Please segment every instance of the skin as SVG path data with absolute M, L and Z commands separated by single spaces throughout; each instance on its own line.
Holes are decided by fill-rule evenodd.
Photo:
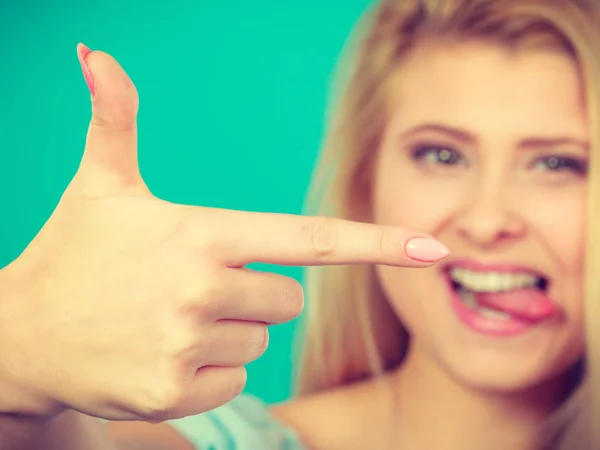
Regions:
M 568 171 L 550 172 L 539 160 L 558 153 L 586 159 L 585 145 L 573 144 L 524 150 L 519 143 L 524 139 L 564 137 L 584 142 L 588 134 L 577 70 L 569 59 L 559 54 L 532 52 L 510 55 L 496 47 L 462 43 L 454 47 L 434 46 L 422 48 L 406 63 L 391 100 L 398 99 L 377 160 L 373 206 L 375 221 L 378 225 L 418 228 L 435 236 L 450 247 L 454 256 L 525 264 L 545 272 L 551 280 L 550 294 L 564 310 L 563 318 L 520 337 L 498 340 L 476 335 L 460 324 L 448 305 L 438 268 L 409 272 L 404 269 L 378 267 L 378 275 L 391 304 L 413 335 L 406 363 L 379 383 L 368 381 L 274 407 L 273 415 L 296 430 L 311 449 L 340 449 L 391 448 L 455 450 L 535 449 L 535 429 L 564 396 L 562 374 L 583 352 L 582 260 L 585 177 Z M 414 134 L 411 140 L 436 139 L 436 144 L 459 149 L 469 164 L 449 168 L 410 157 L 410 142 L 400 137 L 410 128 L 432 121 L 460 128 L 470 135 L 469 143 L 440 131 Z M 113 423 L 109 427 L 119 450 L 143 448 L 185 450 L 192 447 L 167 424 Z M 266 220 L 284 230 L 305 230 L 301 222 L 264 216 L 221 214 L 219 224 L 255 224 L 244 230 L 253 236 L 253 245 L 237 247 L 243 253 L 226 257 L 241 262 L 257 257 L 249 254 L 265 246 L 259 235 Z M 360 255 L 360 248 L 331 253 L 330 245 L 322 246 L 292 248 L 286 257 L 300 264 L 372 259 L 375 265 L 380 257 Z M 91 169 L 113 155 L 91 150 L 79 180 L 77 193 L 95 194 L 115 178 Z M 60 430 L 63 438 L 76 429 L 81 417 L 73 412 L 22 430 L 23 437 L 36 435 L 31 430 Z M 126 186 L 137 180 L 135 172 L 126 172 L 132 159 L 120 161 Z M 94 142 L 100 147 L 103 139 L 119 139 L 127 128 L 118 127 Z M 340 224 L 340 236 L 358 235 L 363 229 Z M 107 199 L 118 197 L 113 184 L 108 184 Z M 252 314 L 274 312 L 264 304 Z M 20 448 L 48 448 L 24 442 Z M 27 425 L 22 421 L 5 436 Z M 83 448 L 73 443 L 55 448 Z M 162 379 L 143 380 L 159 386 Z M 126 412 L 133 415 L 137 409 L 131 406 Z M 155 279 L 147 275 L 141 277 L 145 282 Z M 127 141 L 118 149 L 127 152 Z M 96 423 L 88 425 L 101 434 Z M 157 297 L 155 306 L 166 304 Z M 0 429 L 9 422 L 0 419 Z M 362 243 L 374 235 L 365 234 Z M 177 210 L 174 206 L 161 212 Z
M 500 339 L 483 336 L 467 329 L 452 311 L 440 273 L 442 266 L 415 271 L 379 266 L 376 272 L 391 304 L 412 335 L 409 353 L 403 365 L 378 384 L 371 380 L 273 407 L 272 414 L 297 432 L 310 449 L 397 448 L 398 442 L 408 449 L 471 450 L 536 449 L 538 427 L 565 397 L 564 372 L 584 353 L 583 318 L 583 273 L 585 174 L 564 168 L 551 170 L 547 158 L 559 155 L 586 162 L 588 133 L 581 86 L 575 64 L 563 54 L 529 50 L 511 54 L 499 47 L 473 43 L 449 45 L 433 44 L 419 48 L 406 63 L 397 82 L 393 112 L 377 159 L 373 207 L 375 223 L 413 227 L 434 235 L 453 251 L 447 262 L 463 257 L 528 266 L 544 273 L 551 281 L 549 294 L 562 308 L 563 316 L 521 336 Z M 433 153 L 419 160 L 412 157 L 415 145 L 432 143 L 461 153 L 461 163 L 443 166 Z M 413 129 L 432 122 L 463 131 L 468 141 L 446 131 Z M 564 137 L 573 142 L 540 146 L 522 146 L 524 140 L 545 140 Z M 186 444 L 167 426 L 160 428 L 184 449 Z
M 420 49 L 409 62 L 398 88 L 399 105 L 387 131 L 377 167 L 374 200 L 374 214 L 376 223 L 415 226 L 432 233 L 452 249 L 452 256 L 438 267 L 415 273 L 378 266 L 378 275 L 389 300 L 415 338 L 415 355 L 423 353 L 443 370 L 472 389 L 501 393 L 525 390 L 555 376 L 581 356 L 583 349 L 583 253 L 586 176 L 565 166 L 552 170 L 547 159 L 556 155 L 587 162 L 587 132 L 577 71 L 569 59 L 559 54 L 529 51 L 512 55 L 496 47 L 473 44 L 456 47 Z M 550 282 L 549 294 L 562 309 L 565 315 L 518 337 L 507 339 L 485 337 L 466 328 L 452 312 L 440 273 L 446 265 L 463 258 L 527 266 L 546 275 Z M 412 148 L 431 145 L 451 150 L 458 160 L 452 164 L 441 163 L 434 147 L 424 158 L 414 159 Z M 465 132 L 467 140 L 449 131 L 421 129 L 424 125 L 434 123 Z M 527 146 L 527 141 L 556 139 L 565 137 L 573 142 Z
M 535 449 L 538 426 L 565 397 L 564 372 L 584 354 L 583 262 L 586 175 L 564 168 L 552 170 L 547 157 L 564 156 L 583 162 L 587 161 L 587 125 L 577 68 L 570 59 L 562 54 L 530 50 L 512 54 L 499 47 L 475 43 L 444 45 L 438 43 L 421 47 L 406 63 L 395 86 L 397 102 L 377 159 L 373 208 L 375 223 L 416 227 L 434 235 L 451 249 L 452 255 L 439 266 L 416 272 L 378 266 L 376 271 L 386 295 L 413 338 L 404 365 L 387 379 L 387 398 L 370 382 L 274 409 L 275 414 L 301 432 L 314 448 L 369 448 L 392 448 L 399 443 L 409 449 Z M 441 273 L 445 264 L 466 257 L 486 262 L 501 262 L 528 266 L 547 275 L 551 283 L 549 294 L 561 306 L 564 316 L 514 338 L 493 338 L 478 334 L 465 327 L 452 310 Z M 414 147 L 433 143 L 461 154 L 454 165 L 444 165 L 432 150 L 422 159 L 413 158 Z M 574 141 L 549 145 L 523 146 L 528 139 L 548 140 L 560 137 Z M 462 131 L 467 137 L 439 129 L 416 130 L 431 122 Z M 369 430 L 354 434 L 346 430 Z
M 0 354 L 0 449 L 109 450 L 104 426 L 89 416 L 113 420 L 157 422 L 198 414 L 227 403 L 241 392 L 246 381 L 245 365 L 259 357 L 268 345 L 268 325 L 285 322 L 297 316 L 303 308 L 303 289 L 295 279 L 245 268 L 251 261 L 289 265 L 388 264 L 422 269 L 447 256 L 447 248 L 423 233 L 402 228 L 314 217 L 244 212 L 175 204 L 155 197 L 142 180 L 137 161 L 137 91 L 128 76 L 113 58 L 102 52 L 81 52 L 80 58 L 92 92 L 92 116 L 82 161 L 51 217 L 18 259 L 0 271 Z M 174 433 L 169 427 L 127 424 L 116 441 L 119 448 L 173 448 L 190 446 L 181 440 L 169 442 Z

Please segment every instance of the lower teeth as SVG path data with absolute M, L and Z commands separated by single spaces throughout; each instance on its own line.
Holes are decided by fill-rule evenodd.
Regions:
M 485 317 L 493 319 L 503 320 L 507 320 L 511 319 L 511 316 L 507 313 L 483 307 L 478 308 L 479 315 L 480 314 Z
M 491 309 L 486 307 L 480 306 L 477 302 L 475 295 L 472 291 L 460 288 L 459 287 L 458 292 L 459 296 L 463 303 L 470 309 L 476 312 L 485 317 L 493 319 L 502 320 L 508 320 L 512 317 L 507 313 Z

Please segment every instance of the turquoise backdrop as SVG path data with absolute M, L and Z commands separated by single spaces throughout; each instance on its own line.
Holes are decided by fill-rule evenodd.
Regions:
M 367 4 L 367 0 L 266 0 L 262 1 L 120 0 L 82 1 L 5 0 L 0 3 L 0 267 L 16 258 L 49 216 L 79 163 L 90 113 L 89 95 L 79 68 L 75 49 L 79 40 L 93 49 L 105 50 L 118 58 L 137 86 L 141 99 L 139 117 L 140 165 L 148 185 L 157 196 L 176 202 L 244 210 L 299 213 L 324 129 L 323 119 L 332 72 L 349 31 Z M 289 397 L 292 364 L 291 345 L 295 323 L 272 327 L 269 351 L 258 361 L 250 364 L 247 390 L 272 403 Z M 301 279 L 301 268 L 275 268 L 277 272 Z

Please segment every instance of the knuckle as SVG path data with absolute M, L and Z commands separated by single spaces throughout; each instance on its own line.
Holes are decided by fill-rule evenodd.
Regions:
M 136 119 L 139 103 L 139 99 L 137 91 L 132 82 L 129 80 L 119 87 L 119 93 L 118 97 L 110 99 L 110 103 L 102 105 L 102 107 L 95 103 L 92 104 L 92 115 L 91 122 L 94 127 L 105 129 L 107 131 L 120 133 L 121 132 L 129 133 L 137 130 L 137 123 Z
M 314 256 L 318 258 L 325 258 L 333 253 L 337 246 L 338 242 L 338 230 L 334 221 L 328 218 L 318 217 L 320 218 L 314 218 L 308 228 L 308 233 L 311 246 Z
M 170 420 L 176 416 L 176 408 L 183 398 L 183 391 L 181 387 L 176 385 L 171 384 L 170 386 L 166 384 L 162 384 L 161 386 L 150 390 L 147 394 L 145 404 L 143 408 L 142 415 L 148 422 L 155 423 L 160 423 Z
M 159 424 L 170 420 L 170 414 L 165 411 L 161 411 L 154 409 L 149 409 L 144 415 L 146 421 L 152 424 Z
M 181 260 L 180 267 L 184 267 L 174 280 L 172 286 L 173 290 L 176 294 L 175 300 L 179 308 L 180 316 L 187 317 L 192 317 L 203 323 L 212 321 L 219 317 L 220 312 L 222 311 L 227 298 L 225 286 L 222 280 L 222 274 L 220 268 L 206 262 L 199 263 L 191 257 L 186 257 Z
M 379 254 L 380 258 L 385 260 L 386 259 L 394 254 L 394 242 L 392 232 L 390 228 L 385 227 L 379 231 L 375 232 L 374 245 L 375 249 Z
M 157 318 L 148 325 L 148 342 L 151 346 L 153 355 L 160 364 L 164 364 L 169 366 L 171 371 L 179 370 L 181 363 L 190 353 L 196 344 L 196 340 L 195 336 L 197 333 L 192 315 L 180 310 L 170 310 L 160 313 L 161 319 Z M 163 375 L 163 379 L 170 380 L 170 373 Z M 160 370 L 159 375 L 165 372 Z M 155 398 L 154 394 L 151 398 Z
M 186 207 L 178 224 L 176 232 L 179 241 L 188 248 L 196 257 L 200 251 L 205 260 L 214 260 L 218 255 L 222 254 L 226 246 L 227 237 L 231 234 L 224 218 L 219 214 L 202 207 Z
M 104 129 L 108 131 L 119 132 L 132 132 L 136 130 L 137 126 L 136 121 L 127 116 L 125 112 L 120 113 L 116 112 L 109 114 L 102 113 L 94 109 L 91 121 L 91 123 L 95 128 Z
M 214 277 L 212 277 L 212 281 L 204 281 L 201 286 L 194 291 L 193 296 L 188 299 L 189 303 L 195 306 L 195 310 L 200 320 L 212 320 L 217 318 L 223 306 L 223 297 L 222 290 L 216 282 Z

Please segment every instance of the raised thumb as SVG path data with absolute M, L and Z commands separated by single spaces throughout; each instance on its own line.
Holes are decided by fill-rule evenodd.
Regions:
M 137 126 L 136 121 L 139 102 L 137 90 L 129 77 L 116 60 L 106 52 L 92 51 L 82 44 L 78 44 L 77 51 L 84 75 L 91 92 L 92 106 L 92 115 L 88 131 L 85 150 L 77 176 L 78 185 L 84 188 L 87 193 L 95 196 L 114 195 L 122 191 L 147 191 L 139 170 L 137 146 Z

